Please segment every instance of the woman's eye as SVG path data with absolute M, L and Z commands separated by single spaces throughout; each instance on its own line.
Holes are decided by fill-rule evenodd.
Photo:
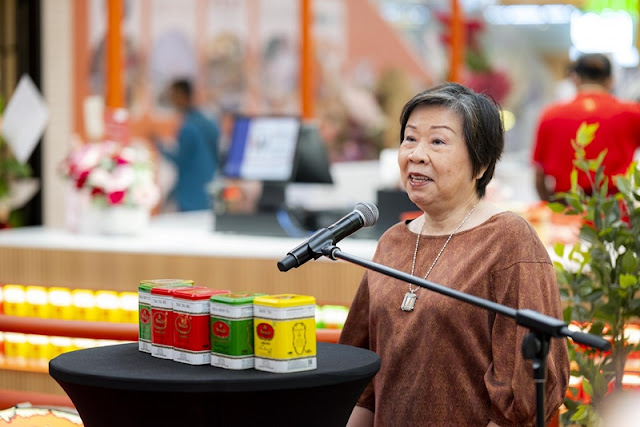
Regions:
M 437 145 L 444 144 L 446 143 L 441 139 L 435 139 L 434 138 L 433 143 Z

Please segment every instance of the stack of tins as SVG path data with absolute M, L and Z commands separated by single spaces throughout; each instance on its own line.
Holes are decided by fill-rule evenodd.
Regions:
M 173 359 L 173 329 L 174 320 L 173 305 L 173 293 L 179 289 L 197 288 L 194 286 L 165 286 L 155 287 L 151 289 L 151 355 L 163 359 Z
M 174 337 L 176 329 L 176 325 L 177 315 L 174 309 L 175 293 L 181 291 L 200 291 L 205 293 L 211 289 L 199 286 L 181 287 L 159 287 L 151 288 L 151 313 L 152 321 L 151 352 L 152 356 L 165 359 L 174 359 Z M 213 293 L 228 293 L 228 290 L 217 290 Z M 208 309 L 204 316 L 208 323 Z M 206 298 L 207 304 L 211 293 Z M 208 332 L 208 325 L 205 330 Z M 187 296 L 186 292 L 183 296 Z
M 142 280 L 139 284 L 138 288 L 139 334 L 139 350 L 144 352 L 151 353 L 152 329 L 151 289 L 155 287 L 186 287 L 193 286 L 193 280 L 177 279 L 155 279 L 153 280 Z

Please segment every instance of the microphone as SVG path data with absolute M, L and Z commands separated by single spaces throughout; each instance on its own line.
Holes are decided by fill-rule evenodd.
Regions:
M 368 202 L 360 202 L 355 206 L 354 210 L 329 227 L 320 229 L 313 234 L 309 239 L 290 251 L 277 265 L 280 271 L 285 272 L 292 268 L 296 268 L 300 266 L 311 259 L 316 259 L 323 255 L 321 250 L 326 247 L 334 244 L 352 234 L 361 228 L 374 225 L 378 221 L 379 213 L 378 209 L 375 204 Z

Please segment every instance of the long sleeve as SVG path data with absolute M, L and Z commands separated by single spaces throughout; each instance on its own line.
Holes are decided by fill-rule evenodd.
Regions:
M 491 416 L 492 420 L 501 426 L 514 426 L 533 425 L 536 411 L 535 389 L 532 362 L 523 358 L 521 347 L 524 338 L 530 331 L 526 328 L 517 325 L 513 319 L 498 315 L 493 319 L 492 336 L 501 338 L 492 340 L 493 360 L 485 374 L 484 378 L 492 405 Z M 496 302 L 519 309 L 531 309 L 556 318 L 562 318 L 562 310 L 554 271 L 551 263 L 521 262 L 493 274 L 492 281 L 497 284 L 494 288 Z M 553 414 L 562 403 L 569 380 L 569 363 L 566 339 L 552 338 L 547 359 L 547 375 L 545 399 L 545 421 L 549 421 Z
M 340 336 L 339 343 L 367 349 L 370 349 L 369 318 L 369 301 L 368 274 L 365 272 L 350 308 L 348 316 Z M 375 412 L 375 397 L 372 383 L 369 383 L 356 404 Z

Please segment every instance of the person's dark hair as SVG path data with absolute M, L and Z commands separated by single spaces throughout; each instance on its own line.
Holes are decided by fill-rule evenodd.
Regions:
M 500 158 L 504 147 L 504 129 L 501 114 L 501 109 L 497 102 L 489 95 L 479 94 L 464 86 L 456 83 L 446 83 L 419 93 L 406 103 L 402 110 L 400 117 L 400 140 L 404 140 L 404 132 L 409 118 L 414 109 L 421 106 L 443 106 L 450 109 L 460 115 L 462 122 L 464 138 L 470 157 L 474 176 L 486 167 L 484 174 L 476 183 L 476 192 L 479 197 L 484 197 L 486 187 L 493 177 L 496 164 Z
M 585 80 L 602 83 L 611 77 L 612 70 L 611 67 L 611 63 L 607 56 L 597 53 L 585 54 L 579 57 L 570 69 L 576 73 L 578 77 Z
M 171 85 L 172 89 L 185 95 L 187 99 L 191 99 L 193 90 L 192 84 L 189 80 L 185 79 L 178 79 L 173 81 Z

